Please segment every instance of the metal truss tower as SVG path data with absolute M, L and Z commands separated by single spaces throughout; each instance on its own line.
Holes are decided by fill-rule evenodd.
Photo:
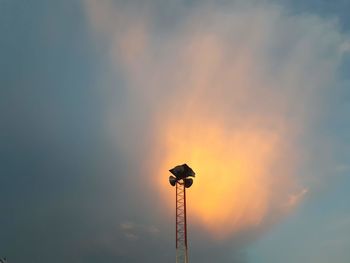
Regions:
M 184 182 L 177 181 L 176 186 L 176 263 L 188 263 L 188 257 L 187 250 L 188 252 L 187 241 L 187 232 L 186 209 L 186 190 Z

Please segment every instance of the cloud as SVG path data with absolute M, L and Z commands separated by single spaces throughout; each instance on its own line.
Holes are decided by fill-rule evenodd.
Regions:
M 174 193 L 168 186 L 166 171 L 173 166 L 185 162 L 189 163 L 198 174 L 189 194 L 189 213 L 196 225 L 216 238 L 229 238 L 233 234 L 259 232 L 287 215 L 301 202 L 311 186 L 304 183 L 307 178 L 302 178 L 304 162 L 308 159 L 309 144 L 303 140 L 315 132 L 315 125 L 322 117 L 322 104 L 333 86 L 337 84 L 337 71 L 348 42 L 346 38 L 339 30 L 336 21 L 324 19 L 313 14 L 291 14 L 281 6 L 266 2 L 258 5 L 255 1 L 237 2 L 226 5 L 197 4 L 179 15 L 179 19 L 172 24 L 156 24 L 157 9 L 138 9 L 136 5 L 105 1 L 84 1 L 89 20 L 99 42 L 106 46 L 116 72 L 122 75 L 127 92 L 123 106 L 113 104 L 107 118 L 118 145 L 124 148 L 126 152 L 142 155 L 140 167 L 144 174 L 139 177 L 147 196 L 157 194 L 157 204 L 162 207 L 173 206 Z M 143 180 L 156 175 L 156 186 L 153 180 Z M 163 212 L 166 218 L 171 212 Z
M 340 51 L 343 52 L 350 52 L 350 42 L 348 41 L 345 42 L 344 41 L 340 47 Z
M 298 205 L 299 202 L 302 201 L 302 200 L 307 193 L 308 191 L 309 190 L 305 188 L 303 189 L 298 193 L 290 195 L 288 201 L 286 205 L 288 207 L 293 207 L 297 205 Z
M 138 240 L 140 234 L 144 236 L 150 236 L 158 235 L 160 231 L 156 226 L 152 225 L 136 224 L 132 222 L 128 221 L 120 224 L 120 228 L 123 232 L 125 237 L 129 240 L 131 241 L 136 240 Z
M 338 173 L 344 173 L 350 171 L 350 166 L 346 164 L 338 164 L 337 166 L 336 164 L 335 171 Z

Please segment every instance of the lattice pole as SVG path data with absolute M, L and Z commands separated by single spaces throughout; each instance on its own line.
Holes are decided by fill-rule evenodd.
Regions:
M 186 190 L 183 180 L 181 180 L 176 182 L 176 263 L 188 263 L 187 244 L 187 232 L 186 209 Z

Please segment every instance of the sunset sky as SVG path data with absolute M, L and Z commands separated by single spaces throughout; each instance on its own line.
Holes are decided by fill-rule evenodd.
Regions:
M 181 163 L 188 163 L 196 173 L 194 183 L 188 192 L 189 262 L 246 263 L 350 263 L 350 1 L 254 0 L 171 0 L 72 0 L 46 1 L 0 0 L 0 135 L 0 258 L 7 257 L 9 263 L 70 262 L 101 263 L 175 262 L 175 189 L 168 184 L 169 169 Z

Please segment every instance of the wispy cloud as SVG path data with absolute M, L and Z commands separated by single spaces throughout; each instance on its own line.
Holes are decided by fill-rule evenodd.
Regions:
M 349 172 L 350 170 L 350 165 L 344 164 L 338 164 L 335 168 L 336 172 L 340 173 Z
M 288 201 L 286 205 L 288 208 L 293 207 L 294 207 L 299 204 L 307 193 L 308 191 L 309 190 L 305 188 L 300 191 L 300 192 L 290 195 Z
M 137 224 L 133 222 L 127 221 L 120 224 L 120 228 L 122 231 L 126 239 L 130 241 L 134 241 L 139 239 L 141 234 L 141 236 L 153 236 L 158 235 L 160 231 L 156 226 L 152 225 Z

